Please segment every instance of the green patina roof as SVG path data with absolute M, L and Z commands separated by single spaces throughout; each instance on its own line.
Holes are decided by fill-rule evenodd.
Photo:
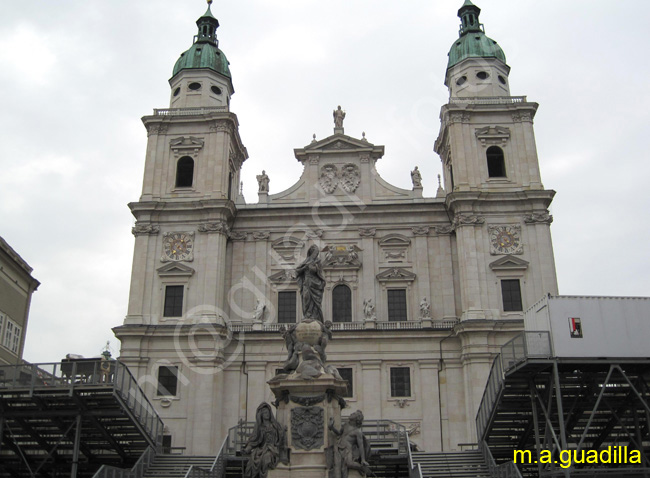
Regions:
M 200 43 L 198 42 L 193 44 L 191 48 L 182 54 L 175 64 L 173 71 L 173 76 L 184 69 L 211 69 L 229 78 L 232 78 L 229 68 L 229 63 L 225 55 L 216 45 L 209 43 Z
M 500 60 L 506 64 L 506 59 L 505 54 L 497 42 L 489 38 L 482 32 L 468 32 L 457 40 L 452 46 L 449 53 L 448 69 L 454 66 L 466 58 L 495 58 Z
M 449 55 L 448 69 L 454 66 L 463 60 L 469 58 L 496 58 L 506 64 L 506 58 L 504 53 L 500 46 L 496 42 L 485 35 L 483 28 L 479 21 L 479 17 L 481 10 L 469 0 L 465 0 L 463 6 L 459 9 L 458 14 L 462 21 L 459 39 L 455 41 L 450 50 Z
M 204 15 L 197 20 L 197 25 L 199 29 L 198 34 L 195 38 L 195 42 L 190 49 L 181 54 L 174 67 L 173 72 L 173 76 L 185 69 L 210 69 L 231 79 L 231 74 L 229 68 L 229 63 L 225 55 L 218 47 L 218 43 L 216 35 L 216 30 L 219 26 L 219 22 L 213 15 L 209 6 Z

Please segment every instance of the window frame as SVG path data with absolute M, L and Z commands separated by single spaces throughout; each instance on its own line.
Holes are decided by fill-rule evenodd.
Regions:
M 353 299 L 352 288 L 347 284 L 342 282 L 337 284 L 332 288 L 331 295 L 331 315 L 333 323 L 350 323 L 354 321 L 354 316 Z M 349 296 L 349 308 L 347 312 L 349 313 L 349 320 L 335 320 L 336 315 L 335 314 L 336 309 L 335 304 L 335 292 L 337 289 L 342 290 L 347 289 Z
M 350 380 L 348 381 L 350 384 L 348 390 L 342 397 L 348 400 L 356 400 L 355 374 L 355 368 L 352 366 L 336 366 L 339 373 L 344 380 L 348 380 L 341 374 L 341 370 L 350 370 Z
M 390 287 L 386 289 L 386 317 L 388 322 L 409 322 L 409 306 L 408 291 L 408 287 Z M 398 291 L 403 292 L 404 298 L 404 320 L 397 320 L 391 319 L 391 302 L 390 300 L 391 292 L 396 292 Z
M 522 289 L 521 284 L 521 279 L 517 278 L 500 278 L 500 284 L 501 306 L 504 313 L 509 313 L 513 312 L 515 313 L 524 311 L 524 305 Z M 519 298 L 518 296 L 520 309 L 506 308 L 506 300 L 504 288 L 505 283 L 512 284 L 517 283 Z M 510 297 L 510 302 L 513 302 Z M 510 290 L 509 293 L 513 293 Z
M 168 364 L 163 365 L 159 365 L 156 376 L 156 393 L 155 397 L 159 399 L 179 398 L 180 387 L 179 386 L 179 378 L 180 368 L 178 365 Z M 164 391 L 170 392 L 169 388 L 165 387 L 162 385 L 160 374 L 162 369 L 166 369 L 168 370 L 175 369 L 175 373 L 172 373 L 172 375 L 175 379 L 174 389 L 174 393 L 161 393 L 161 386 L 164 387 Z
M 298 295 L 298 289 L 283 289 L 277 291 L 276 300 L 276 322 L 280 324 L 294 324 L 298 323 L 299 319 L 298 302 L 299 304 Z M 282 294 L 287 294 L 292 292 L 295 299 L 294 308 L 294 315 L 295 319 L 293 322 L 285 321 L 280 321 L 281 307 L 280 298 Z
M 393 401 L 400 400 L 415 400 L 414 392 L 413 369 L 412 365 L 402 364 L 392 364 L 387 367 L 388 383 L 387 382 L 388 388 L 388 399 Z M 399 370 L 408 370 L 408 389 L 409 395 L 393 395 L 394 386 L 393 385 L 393 370 Z
M 161 315 L 163 319 L 178 319 L 183 317 L 185 313 L 186 298 L 186 284 L 182 284 L 172 282 L 172 283 L 163 283 L 162 306 L 162 313 Z M 178 288 L 182 291 L 180 309 L 180 315 L 166 315 L 167 303 L 167 291 L 171 288 Z
M 504 149 L 496 145 L 491 145 L 486 149 L 485 154 L 486 159 L 487 175 L 489 180 L 499 180 L 508 179 L 507 169 L 506 164 L 506 158 Z M 502 169 L 502 175 L 491 175 L 490 171 L 495 168 L 494 161 L 496 161 L 494 154 L 490 155 L 490 150 L 500 150 L 500 156 L 498 159 L 502 160 L 498 166 Z
M 174 189 L 178 189 L 185 190 L 194 188 L 196 177 L 196 159 L 189 155 L 184 155 L 179 158 L 176 162 L 174 170 Z M 179 185 L 179 174 L 181 162 L 186 159 L 190 159 L 192 166 L 191 183 L 188 185 Z

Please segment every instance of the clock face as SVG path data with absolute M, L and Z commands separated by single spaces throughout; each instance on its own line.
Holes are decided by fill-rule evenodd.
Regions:
M 519 254 L 523 253 L 523 249 L 520 238 L 520 225 L 511 225 L 509 226 L 490 226 L 489 229 L 491 245 L 491 254 Z
M 193 260 L 193 237 L 194 233 L 180 232 L 171 232 L 165 234 L 163 238 L 164 258 L 174 261 L 189 261 Z

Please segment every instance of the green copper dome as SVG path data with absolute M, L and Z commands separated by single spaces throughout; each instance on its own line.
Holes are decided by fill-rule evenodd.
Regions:
M 469 58 L 495 58 L 501 60 L 505 65 L 506 61 L 505 54 L 497 42 L 486 36 L 483 29 L 483 25 L 479 23 L 479 19 L 480 9 L 469 0 L 465 0 L 465 2 L 458 12 L 458 15 L 462 21 L 460 32 L 460 37 L 452 46 L 449 53 L 448 69 L 454 66 L 463 60 Z
M 218 20 L 213 16 L 209 5 L 206 13 L 197 20 L 198 34 L 194 38 L 194 44 L 185 52 L 181 54 L 174 67 L 173 72 L 173 76 L 185 69 L 210 69 L 228 78 L 232 78 L 229 68 L 229 63 L 225 55 L 218 47 L 218 41 L 216 35 L 216 31 L 219 26 Z

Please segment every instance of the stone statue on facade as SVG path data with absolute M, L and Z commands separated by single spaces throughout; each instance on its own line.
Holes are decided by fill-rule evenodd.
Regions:
M 302 303 L 303 319 L 313 319 L 323 323 L 322 302 L 325 285 L 326 282 L 323 274 L 321 262 L 319 258 L 319 247 L 313 244 L 309 249 L 307 254 L 307 258 L 296 268 L 297 280 L 299 286 Z
M 266 311 L 266 306 L 263 301 L 262 301 L 258 299 L 253 313 L 253 318 L 255 322 L 263 322 Z
M 343 120 L 345 119 L 346 113 L 342 110 L 340 104 L 337 109 L 333 111 L 333 115 L 335 127 L 337 129 L 343 129 Z
M 419 305 L 420 313 L 420 317 L 421 319 L 426 318 L 431 318 L 430 308 L 430 304 L 429 303 L 426 298 L 422 298 L 422 300 Z
M 286 440 L 286 431 L 273 415 L 271 407 L 268 403 L 264 402 L 257 407 L 255 427 L 252 434 L 247 441 L 243 451 L 245 455 L 250 455 L 246 464 L 244 477 L 249 478 L 266 478 L 269 471 L 275 469 L 279 462 L 288 463 L 288 456 Z
M 414 189 L 415 188 L 421 188 L 422 186 L 422 177 L 417 165 L 415 168 L 411 173 L 411 177 Z
M 268 176 L 267 174 L 266 176 L 265 170 L 263 170 L 261 175 L 256 176 L 258 183 L 259 188 L 258 192 L 261 193 L 268 193 L 269 191 L 269 184 L 270 180 Z
M 347 478 L 350 470 L 357 470 L 363 477 L 373 477 L 377 476 L 371 470 L 367 461 L 370 454 L 370 447 L 369 442 L 360 430 L 364 419 L 363 413 L 358 410 L 348 417 L 348 420 L 339 431 L 334 425 L 334 419 L 330 418 L 328 425 L 329 429 L 337 438 L 329 453 L 328 462 L 329 478 Z
M 376 319 L 375 310 L 375 306 L 373 302 L 373 299 L 364 299 L 363 304 L 363 308 L 364 316 L 365 320 L 374 320 Z

